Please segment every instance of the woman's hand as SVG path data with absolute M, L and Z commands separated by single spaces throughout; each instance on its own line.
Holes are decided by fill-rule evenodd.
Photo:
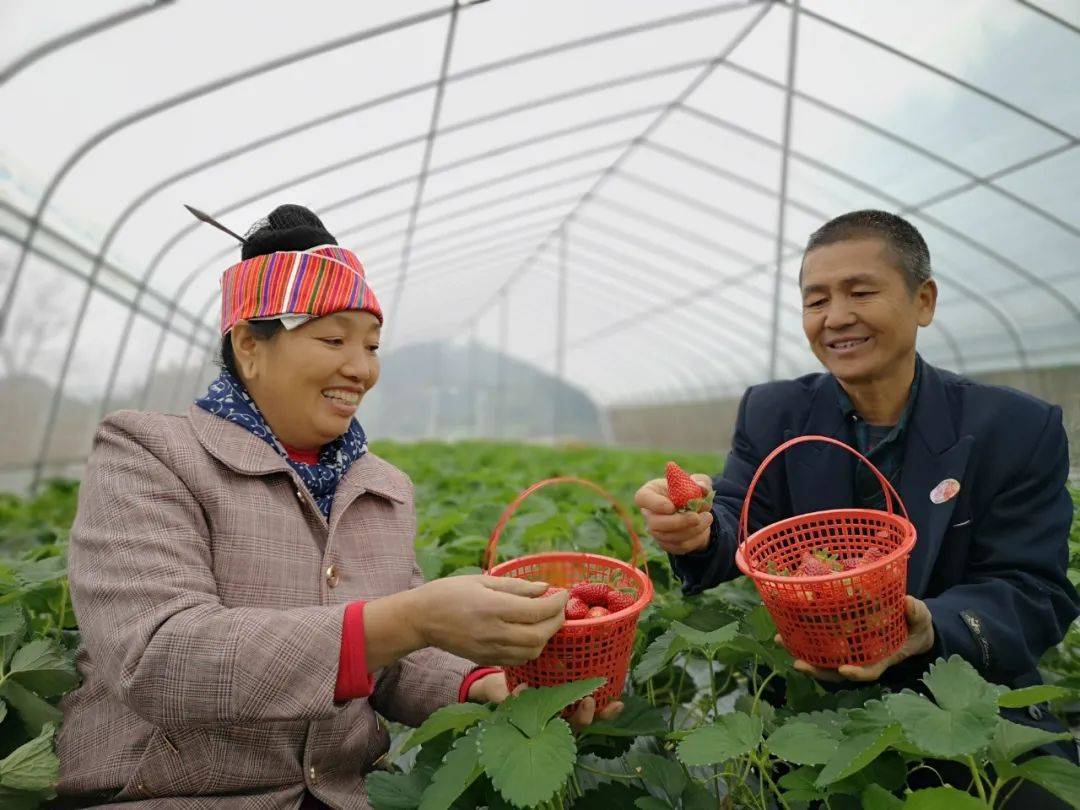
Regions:
M 510 694 L 504 672 L 490 674 L 474 682 L 469 688 L 468 699 L 475 702 L 490 702 L 498 704 L 504 701 Z M 575 731 L 591 724 L 595 719 L 612 720 L 622 712 L 624 705 L 618 701 L 613 701 L 597 714 L 595 699 L 590 696 L 582 700 L 569 720 L 571 726 Z M 513 693 L 518 694 L 527 687 L 521 683 Z
M 905 610 L 908 627 L 908 637 L 905 643 L 897 652 L 881 661 L 863 666 L 849 665 L 842 665 L 837 669 L 824 669 L 798 659 L 794 663 L 795 669 L 823 681 L 836 682 L 850 681 L 869 682 L 878 680 L 886 669 L 913 656 L 923 654 L 933 648 L 935 638 L 931 613 L 924 602 L 909 595 L 905 597 Z M 782 644 L 782 638 L 778 635 L 775 640 Z
M 526 581 L 513 578 L 472 575 L 435 580 L 410 591 L 416 606 L 409 615 L 401 618 L 412 623 L 424 646 L 438 647 L 482 665 L 509 665 L 520 664 L 537 658 L 550 637 L 561 627 L 564 621 L 564 608 L 570 594 L 566 590 L 544 598 L 547 583 Z
M 647 482 L 641 486 L 635 495 L 635 503 L 640 509 L 645 520 L 647 530 L 665 552 L 676 555 L 702 550 L 708 545 L 713 517 L 710 504 L 702 504 L 697 512 L 677 512 L 668 495 L 667 479 L 659 478 Z M 713 485 L 710 476 L 703 474 L 692 474 L 693 480 L 707 490 L 711 490 Z

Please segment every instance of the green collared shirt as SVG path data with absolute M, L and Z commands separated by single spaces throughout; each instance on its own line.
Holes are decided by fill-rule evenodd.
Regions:
M 857 412 L 848 394 L 838 385 L 839 405 L 847 423 L 853 425 L 856 449 L 870 460 L 896 488 L 903 463 L 906 434 L 920 385 L 923 365 L 921 358 L 916 356 L 915 374 L 906 404 L 896 424 L 889 426 L 877 426 L 868 424 Z M 884 509 L 884 494 L 877 479 L 866 465 L 857 462 L 854 476 L 855 502 L 860 508 Z

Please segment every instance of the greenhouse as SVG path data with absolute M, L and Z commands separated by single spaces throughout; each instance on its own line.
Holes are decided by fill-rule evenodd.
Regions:
M 1080 184 L 1080 7 L 1072 0 L 829 2 L 825 0 L 405 0 L 393 3 L 99 0 L 63 6 L 0 0 L 0 537 L 0 808 L 55 806 L 337 808 L 1080 807 L 1080 597 Z M 532 656 L 480 641 L 487 572 L 511 581 L 543 580 L 560 592 L 512 595 L 567 603 Z M 454 689 L 435 684 L 434 671 L 455 673 Z M 499 615 L 498 627 L 543 624 Z

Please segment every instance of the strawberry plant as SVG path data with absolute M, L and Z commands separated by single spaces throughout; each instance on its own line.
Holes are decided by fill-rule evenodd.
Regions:
M 597 687 L 588 681 L 525 691 L 498 707 L 467 704 L 444 707 L 417 730 L 394 726 L 389 771 L 375 770 L 366 783 L 374 808 L 402 808 L 680 808 L 945 808 L 999 807 L 1022 780 L 1035 782 L 1075 805 L 1080 792 L 1077 770 L 1061 759 L 1031 755 L 1034 748 L 1060 738 L 1003 720 L 997 709 L 1049 702 L 1076 730 L 1080 711 L 1080 622 L 1041 662 L 1048 685 L 1012 691 L 987 683 L 962 659 L 938 660 L 911 691 L 888 694 L 879 687 L 833 692 L 793 669 L 791 656 L 773 641 L 775 629 L 751 583 L 741 578 L 692 599 L 683 598 L 662 553 L 644 537 L 646 562 L 657 593 L 641 616 L 621 716 L 574 731 L 562 717 L 564 709 Z M 58 769 L 51 738 L 61 718 L 55 702 L 78 681 L 71 658 L 79 637 L 66 586 L 66 543 L 78 488 L 73 482 L 54 482 L 34 500 L 0 494 L 0 807 L 21 810 L 49 802 Z M 516 446 L 500 444 L 375 443 L 373 450 L 408 472 L 416 485 L 417 557 L 428 578 L 478 571 L 489 534 L 503 509 L 522 489 L 541 479 L 568 473 L 598 482 L 628 506 L 637 487 L 667 465 L 666 453 Z M 502 536 L 499 559 L 553 549 L 575 549 L 629 560 L 630 543 L 615 513 L 589 493 L 571 487 L 546 489 L 524 505 Z M 616 583 L 592 604 L 580 599 L 581 619 L 592 609 L 620 610 L 629 596 Z M 933 775 L 942 760 L 970 775 L 971 792 L 939 784 Z M 1070 578 L 1080 583 L 1080 515 L 1070 537 Z M 720 467 L 717 457 L 688 454 L 680 458 L 686 469 L 712 472 Z M 910 774 L 930 775 L 934 788 L 910 791 L 906 786 Z M 832 554 L 814 556 L 832 572 Z

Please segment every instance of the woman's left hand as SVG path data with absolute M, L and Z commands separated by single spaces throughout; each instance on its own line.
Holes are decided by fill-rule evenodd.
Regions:
M 470 686 L 468 697 L 469 701 L 500 703 L 510 696 L 510 693 L 504 672 L 496 672 L 479 679 Z M 574 731 L 589 725 L 596 719 L 607 721 L 619 716 L 624 707 L 620 701 L 614 701 L 597 713 L 595 699 L 590 696 L 581 700 L 573 715 L 568 720 Z M 517 694 L 526 688 L 523 683 L 513 692 Z

